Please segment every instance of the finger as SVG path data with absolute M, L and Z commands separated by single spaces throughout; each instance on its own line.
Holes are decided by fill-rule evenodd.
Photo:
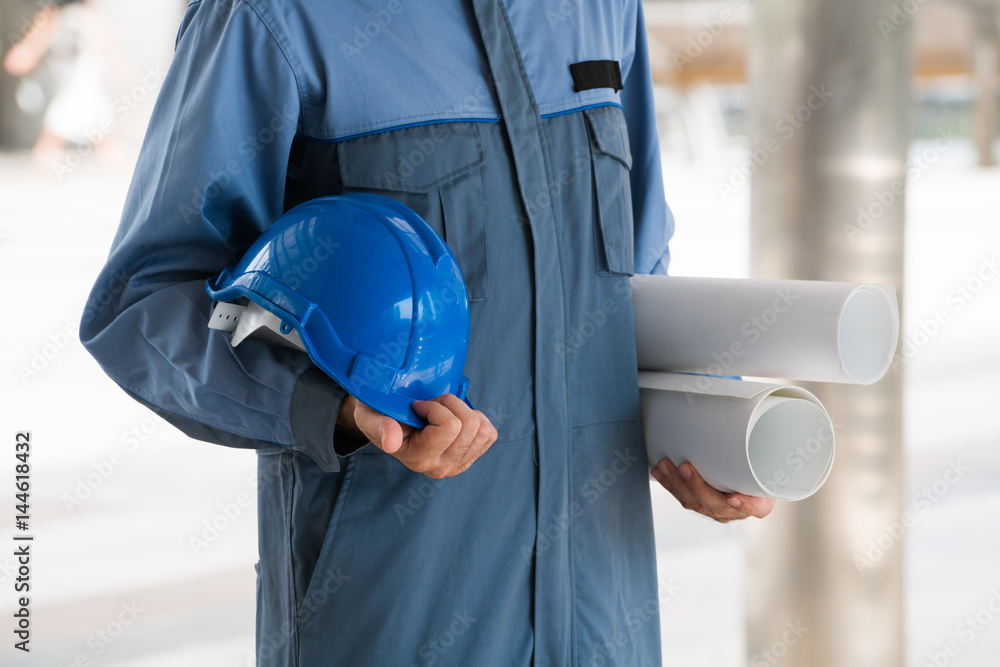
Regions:
M 688 488 L 706 510 L 708 515 L 718 520 L 723 519 L 729 520 L 746 518 L 749 514 L 743 509 L 738 509 L 729 504 L 726 494 L 721 492 L 707 484 L 697 471 L 689 462 L 684 462 L 680 467 Z
M 762 497 L 750 496 L 743 494 L 733 493 L 728 495 L 727 502 L 731 507 L 744 512 L 751 516 L 758 518 L 765 518 L 772 510 L 775 503 L 775 499 Z
M 416 401 L 413 405 L 413 410 L 427 421 L 427 426 L 415 432 L 407 441 L 407 451 L 396 456 L 410 469 L 436 479 L 440 479 L 457 473 L 454 469 L 458 466 L 460 454 L 475 435 L 475 424 L 471 428 L 458 417 L 438 399 L 427 401 Z M 458 442 L 457 449 L 451 448 Z
M 664 458 L 659 461 L 656 468 L 662 478 L 658 480 L 678 501 L 685 509 L 704 513 L 701 505 L 687 486 L 685 482 L 681 477 L 679 471 L 669 459 Z
M 489 419 L 481 411 L 475 411 L 475 415 L 480 423 L 477 433 L 465 454 L 460 472 L 464 472 L 495 443 L 498 437 L 497 429 L 493 426 Z
M 491 434 L 492 426 L 487 418 L 481 412 L 474 410 L 459 398 L 451 394 L 447 394 L 434 399 L 449 409 L 462 423 L 462 430 L 447 451 L 443 453 L 442 459 L 450 462 L 452 466 L 452 474 L 457 474 L 467 469 L 492 441 L 486 442 Z
M 452 413 L 461 418 L 472 415 L 476 412 L 466 403 L 453 394 L 445 394 L 432 400 L 446 406 Z
M 426 450 L 426 455 L 432 455 L 436 458 L 449 448 L 462 431 L 463 423 L 457 415 L 437 399 L 426 401 L 415 401 L 412 406 L 415 413 L 422 418 L 427 421 L 427 425 L 413 436 Z

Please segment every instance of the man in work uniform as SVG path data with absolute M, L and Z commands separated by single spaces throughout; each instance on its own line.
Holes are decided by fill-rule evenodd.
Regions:
M 629 274 L 666 272 L 672 220 L 664 202 L 643 21 L 639 2 L 476 0 L 422 4 L 399 0 L 329 4 L 299 0 L 194 0 L 181 25 L 175 58 L 156 106 L 108 263 L 95 286 L 80 338 L 121 388 L 194 438 L 259 452 L 258 665 L 655 665 L 660 663 L 655 551 L 638 399 Z M 410 206 L 444 237 L 459 261 L 471 301 L 471 343 L 465 371 L 475 412 L 448 396 L 418 405 L 433 427 L 413 432 L 351 400 L 301 352 L 250 340 L 233 349 L 227 335 L 206 328 L 212 307 L 204 282 L 238 259 L 262 231 L 290 207 L 317 196 L 359 191 L 383 194 Z M 693 470 L 663 462 L 654 474 L 687 506 L 724 521 L 767 512 L 754 498 L 724 496 L 705 486 Z

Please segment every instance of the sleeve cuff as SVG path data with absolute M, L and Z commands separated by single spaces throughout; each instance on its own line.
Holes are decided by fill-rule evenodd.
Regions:
M 291 423 L 295 450 L 306 454 L 325 472 L 336 472 L 340 470 L 339 456 L 350 454 L 367 444 L 367 440 L 345 429 L 337 429 L 336 424 L 341 405 L 348 394 L 342 387 L 317 368 L 311 367 L 300 376 L 293 391 L 291 405 Z

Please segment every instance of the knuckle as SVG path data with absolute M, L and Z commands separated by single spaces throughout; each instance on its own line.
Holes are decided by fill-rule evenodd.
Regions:
M 463 423 L 461 419 L 457 417 L 451 417 L 443 424 L 445 432 L 449 434 L 453 439 L 461 433 L 463 427 Z
M 489 428 L 480 428 L 474 440 L 475 445 L 479 447 L 489 447 L 495 440 L 495 434 L 493 434 Z
M 430 471 L 430 467 L 423 459 L 418 459 L 407 464 L 407 468 L 408 467 L 414 472 L 422 474 L 426 474 Z

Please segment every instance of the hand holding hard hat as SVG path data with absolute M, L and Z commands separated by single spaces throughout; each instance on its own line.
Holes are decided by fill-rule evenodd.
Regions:
M 410 469 L 436 479 L 454 476 L 468 469 L 497 439 L 497 431 L 484 414 L 469 407 L 465 402 L 450 394 L 427 401 L 414 401 L 413 410 L 429 423 L 422 430 L 396 421 L 349 396 L 342 406 L 339 424 L 359 431 L 373 444 L 400 461 Z
M 234 347 L 250 336 L 266 338 L 297 347 L 350 394 L 341 409 L 337 424 L 355 429 L 412 470 L 437 478 L 455 475 L 467 469 L 497 438 L 496 430 L 482 412 L 474 410 L 465 398 L 469 380 L 463 376 L 469 337 L 468 297 L 459 267 L 449 248 L 430 226 L 413 211 L 391 199 L 371 194 L 348 194 L 311 200 L 288 211 L 256 240 L 237 265 L 208 281 L 207 292 L 218 303 L 209 326 L 231 332 Z M 251 301 L 248 307 L 224 303 L 242 297 Z

